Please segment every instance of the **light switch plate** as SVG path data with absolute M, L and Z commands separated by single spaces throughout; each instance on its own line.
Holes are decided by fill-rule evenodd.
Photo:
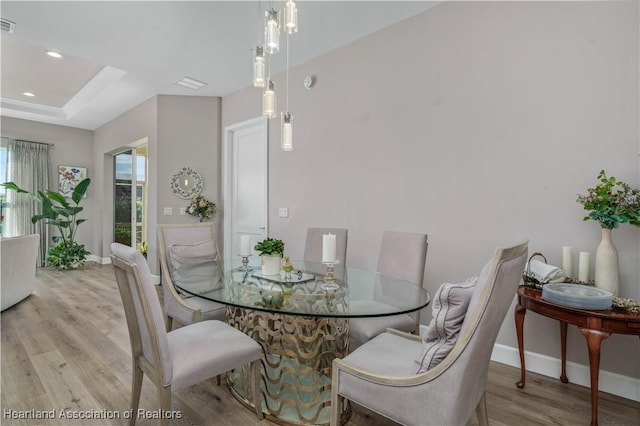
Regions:
M 279 217 L 286 218 L 289 216 L 288 208 L 279 208 Z
M 180 214 L 181 216 L 185 216 L 186 214 L 186 207 L 180 207 Z
M 172 207 L 165 207 L 164 210 L 164 216 L 172 216 L 173 214 Z

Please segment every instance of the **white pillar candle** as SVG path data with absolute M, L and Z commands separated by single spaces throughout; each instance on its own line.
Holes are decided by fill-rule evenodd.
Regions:
M 590 252 L 579 252 L 579 263 L 578 280 L 581 282 L 588 282 L 589 277 L 590 259 Z
M 562 269 L 567 277 L 571 277 L 573 273 L 572 270 L 572 247 L 564 246 L 562 249 Z
M 250 256 L 251 254 L 251 237 L 248 235 L 241 235 L 240 238 L 240 256 Z
M 336 235 L 330 234 L 323 234 L 323 250 L 322 261 L 328 263 L 334 263 L 336 259 Z

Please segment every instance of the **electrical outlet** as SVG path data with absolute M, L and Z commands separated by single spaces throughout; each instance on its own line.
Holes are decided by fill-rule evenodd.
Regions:
M 279 208 L 279 217 L 285 218 L 289 217 L 289 215 L 288 208 Z
M 180 214 L 181 216 L 185 216 L 186 214 L 186 207 L 181 207 L 180 210 Z

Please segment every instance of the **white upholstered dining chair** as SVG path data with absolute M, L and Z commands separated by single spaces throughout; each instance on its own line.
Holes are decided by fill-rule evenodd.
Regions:
M 397 278 L 406 280 L 421 286 L 423 285 L 428 242 L 427 241 L 427 234 L 387 231 L 383 233 L 377 268 L 378 272 Z M 350 337 L 361 343 L 365 342 L 382 333 L 388 328 L 392 328 L 407 332 L 417 332 L 419 326 L 420 316 L 419 312 L 382 317 L 360 318 L 352 318 L 349 323 L 350 331 Z M 363 303 L 372 303 L 385 304 L 385 294 L 376 294 L 373 301 L 368 301 Z M 357 309 L 358 302 L 354 302 L 352 308 Z
M 133 364 L 131 403 L 132 414 L 130 424 L 135 424 L 144 373 L 156 385 L 160 409 L 164 412 L 171 411 L 171 393 L 247 364 L 251 364 L 252 376 L 252 392 L 258 418 L 262 419 L 260 383 L 260 362 L 263 354 L 261 346 L 247 335 L 219 320 L 203 321 L 167 332 L 165 328 L 160 301 L 146 261 L 142 255 L 133 248 L 115 242 L 111 246 L 111 258 L 124 308 L 129 332 Z M 159 424 L 168 424 L 168 416 L 162 416 Z
M 221 261 L 214 223 L 199 223 L 197 224 L 160 224 L 157 231 L 160 256 L 165 317 L 166 327 L 169 332 L 172 328 L 174 319 L 183 324 L 190 324 L 198 321 L 214 319 L 224 321 L 226 313 L 226 307 L 221 304 L 201 298 L 179 293 L 174 284 L 174 274 L 178 272 L 181 266 L 188 266 L 209 261 Z
M 346 266 L 346 260 L 348 232 L 348 229 L 339 228 L 308 228 L 307 231 L 305 243 L 305 247 L 303 260 L 307 262 L 313 262 L 318 263 L 322 262 L 323 242 L 323 235 L 330 233 L 336 235 L 336 259 L 340 262 L 338 266 Z
M 512 247 L 496 249 L 493 257 L 485 267 L 472 291 L 457 339 L 450 352 L 437 364 L 423 367 L 424 353 L 429 350 L 430 341 L 411 334 L 390 330 L 365 343 L 343 359 L 335 359 L 332 364 L 331 426 L 338 426 L 341 405 L 344 401 L 340 396 L 355 402 L 404 425 L 463 425 L 468 422 L 475 408 L 479 425 L 488 425 L 485 390 L 491 353 L 499 330 L 518 287 L 527 257 L 527 242 Z

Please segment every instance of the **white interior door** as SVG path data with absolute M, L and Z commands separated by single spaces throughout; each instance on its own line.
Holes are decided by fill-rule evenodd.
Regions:
M 268 235 L 268 126 L 266 118 L 261 117 L 233 125 L 225 128 L 224 161 L 224 257 L 229 260 L 239 255 L 240 235 L 251 235 L 252 247 Z M 257 256 L 253 255 L 253 263 L 257 262 Z

